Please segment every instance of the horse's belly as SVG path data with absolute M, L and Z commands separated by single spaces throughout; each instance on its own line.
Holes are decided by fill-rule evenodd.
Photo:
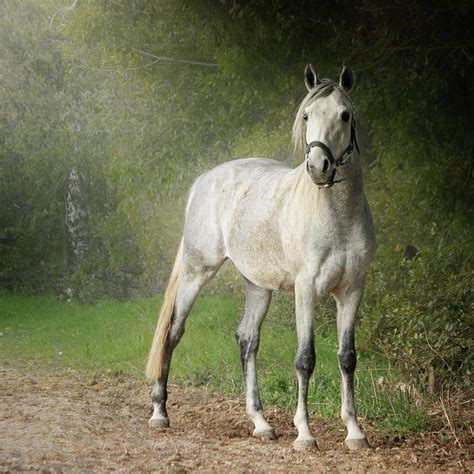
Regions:
M 276 219 L 269 220 L 257 219 L 253 222 L 249 221 L 246 215 L 238 221 L 239 225 L 225 233 L 226 249 L 228 257 L 245 277 L 253 283 L 266 289 L 290 291 L 294 286 L 294 274 L 286 257 L 280 233 L 278 229 Z
M 227 256 L 247 279 L 257 285 L 268 289 L 289 291 L 293 289 L 295 276 L 293 267 L 288 258 L 288 250 L 282 240 L 282 233 L 279 222 L 279 207 L 274 205 L 277 199 L 271 196 L 264 201 L 260 200 L 257 206 L 256 199 L 248 201 L 244 200 L 242 205 L 237 208 L 231 218 L 227 218 L 223 228 L 223 232 Z
M 258 286 L 271 290 L 290 291 L 294 290 L 294 279 L 290 273 L 279 269 L 275 269 L 276 271 L 272 272 L 264 271 L 251 267 L 243 269 L 239 268 L 239 271 L 249 280 Z
M 276 255 L 259 251 L 257 247 L 252 244 L 253 249 L 248 249 L 244 251 L 241 249 L 237 252 L 230 251 L 228 257 L 234 264 L 243 276 L 256 285 L 265 288 L 272 290 L 292 291 L 294 287 L 294 275 L 284 263 L 282 258 Z

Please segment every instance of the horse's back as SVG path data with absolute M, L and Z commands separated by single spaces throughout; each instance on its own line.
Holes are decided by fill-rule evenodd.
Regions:
M 242 185 L 250 185 L 254 182 L 259 180 L 263 177 L 273 177 L 287 172 L 291 167 L 285 163 L 277 160 L 266 158 L 243 158 L 222 163 L 199 177 L 194 184 L 193 188 L 198 187 L 202 184 L 221 187 L 225 183 L 227 189 L 235 189 Z
M 223 163 L 198 177 L 191 188 L 186 211 L 187 216 L 198 215 L 211 212 L 211 215 L 225 207 L 226 214 L 231 206 L 238 203 L 240 195 L 254 193 L 263 194 L 278 182 L 281 177 L 287 174 L 291 167 L 284 163 L 276 160 L 265 158 L 246 158 Z

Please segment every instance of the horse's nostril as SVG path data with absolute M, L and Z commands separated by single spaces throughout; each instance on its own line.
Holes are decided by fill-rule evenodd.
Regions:
M 324 159 L 323 168 L 323 172 L 326 172 L 329 166 L 329 161 L 328 159 Z

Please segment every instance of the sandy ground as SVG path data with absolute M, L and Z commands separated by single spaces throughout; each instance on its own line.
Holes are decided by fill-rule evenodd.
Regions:
M 251 427 L 244 414 L 243 399 L 212 394 L 202 389 L 171 386 L 168 404 L 172 428 L 161 431 L 147 427 L 147 420 L 151 413 L 149 387 L 146 383 L 122 376 L 102 375 L 98 376 L 62 375 L 58 373 L 31 373 L 0 367 L 0 472 L 35 470 L 59 472 L 83 471 L 160 471 L 178 473 L 190 471 L 213 472 L 241 472 L 358 471 L 450 471 L 461 472 L 474 470 L 473 452 L 468 447 L 456 448 L 451 439 L 441 440 L 437 434 L 414 435 L 409 437 L 387 436 L 366 423 L 365 427 L 372 449 L 356 452 L 349 452 L 343 444 L 344 432 L 339 420 L 326 421 L 314 419 L 312 425 L 319 444 L 319 451 L 295 452 L 290 448 L 297 433 L 291 424 L 292 414 L 273 409 L 267 410 L 268 418 L 279 436 L 277 441 L 260 441 L 251 437 Z

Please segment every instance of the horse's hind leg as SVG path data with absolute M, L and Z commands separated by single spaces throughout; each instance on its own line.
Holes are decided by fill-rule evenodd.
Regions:
M 236 339 L 240 349 L 240 355 L 243 372 L 244 382 L 246 394 L 246 412 L 253 423 L 255 427 L 253 434 L 256 437 L 266 439 L 277 439 L 273 429 L 264 418 L 262 405 L 260 400 L 258 386 L 256 370 L 256 357 L 259 347 L 260 331 L 262 322 L 267 312 L 271 299 L 272 292 L 257 286 L 247 280 L 246 297 L 245 308 L 238 328 L 236 334 Z
M 347 436 L 345 442 L 349 449 L 357 449 L 369 447 L 366 437 L 358 425 L 354 401 L 354 375 L 357 357 L 356 354 L 354 336 L 356 313 L 363 294 L 364 284 L 364 280 L 358 282 L 350 288 L 336 293 L 334 295 L 337 305 L 337 327 L 339 347 L 338 354 L 341 377 L 341 417 L 347 428 Z
M 200 291 L 203 287 L 216 273 L 224 261 L 224 258 L 215 260 L 212 265 L 205 266 L 193 263 L 185 255 L 183 267 L 180 276 L 179 285 L 176 298 L 172 321 L 169 330 L 166 341 L 161 375 L 157 380 L 152 391 L 151 397 L 154 405 L 154 411 L 152 416 L 149 421 L 149 426 L 165 428 L 169 426 L 169 421 L 166 408 L 167 394 L 167 384 L 172 354 L 184 333 L 186 319 Z

